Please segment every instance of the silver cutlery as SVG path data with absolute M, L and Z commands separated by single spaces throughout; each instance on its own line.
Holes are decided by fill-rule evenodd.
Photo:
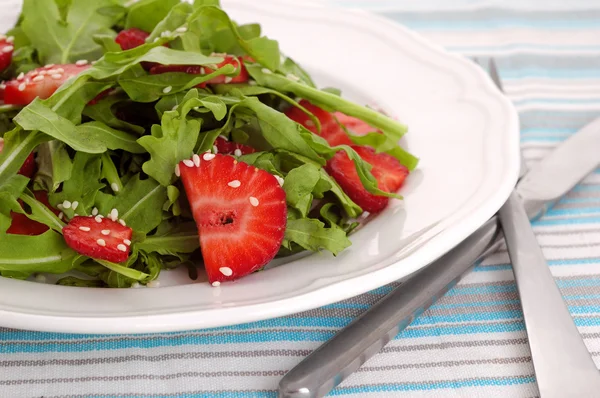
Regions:
M 323 397 L 378 352 L 402 330 L 458 282 L 475 263 L 499 248 L 504 240 L 496 215 L 451 251 L 412 276 L 317 349 L 284 376 L 279 385 L 279 398 L 309 398 Z M 530 256 L 538 256 L 541 251 L 531 231 L 530 219 L 542 214 L 587 175 L 595 169 L 600 161 L 596 152 L 600 145 L 600 117 L 584 127 L 528 171 L 522 161 L 522 175 L 503 210 L 502 218 L 508 227 L 507 243 L 512 247 L 510 255 L 513 261 L 530 266 Z M 594 386 L 592 391 L 598 394 L 600 382 L 588 352 L 583 352 L 581 338 L 560 295 L 542 256 L 532 269 L 524 271 L 525 278 L 515 269 L 517 283 L 521 283 L 519 291 L 531 288 L 525 282 L 535 282 L 529 275 L 539 271 L 544 264 L 546 274 L 537 280 L 555 292 L 545 294 L 553 297 L 543 311 L 551 315 L 557 306 L 557 324 L 548 325 L 549 319 L 529 314 L 538 309 L 527 293 L 527 307 L 523 307 L 525 316 L 533 320 L 526 322 L 527 329 L 533 329 L 534 344 L 532 348 L 536 372 L 542 374 L 540 388 L 543 398 L 556 396 L 567 397 L 588 397 L 588 386 Z M 525 245 L 533 243 L 539 252 L 524 253 L 515 243 L 521 237 L 512 230 L 526 223 L 529 229 Z M 576 353 L 572 360 L 559 345 L 563 344 L 551 338 L 568 339 L 568 347 L 575 347 Z M 491 62 L 491 78 L 503 90 L 493 62 Z M 560 388 L 552 383 L 552 374 L 561 373 L 555 379 Z M 565 379 L 568 380 L 569 394 L 564 394 Z M 578 391 L 577 383 L 583 385 Z M 559 331 L 550 330 L 556 327 Z

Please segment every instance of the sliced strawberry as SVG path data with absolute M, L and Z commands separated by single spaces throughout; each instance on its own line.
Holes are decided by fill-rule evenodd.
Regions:
M 77 216 L 70 220 L 69 224 L 63 228 L 63 234 L 67 245 L 77 252 L 89 257 L 119 263 L 126 261 L 129 255 L 129 247 L 132 234 L 132 229 L 119 223 L 106 218 Z
M 12 61 L 12 57 L 14 49 L 14 46 L 12 42 L 15 39 L 5 37 L 4 35 L 0 35 L 0 72 L 1 72 L 8 68 Z
M 383 210 L 387 206 L 389 199 L 384 196 L 374 195 L 370 193 L 364 188 L 358 175 L 353 161 L 347 155 L 344 151 L 340 151 L 327 162 L 326 169 L 329 173 L 338 183 L 346 194 L 365 211 L 373 213 Z M 396 192 L 400 189 L 409 173 L 408 169 L 404 166 L 395 158 L 385 153 L 376 153 L 374 149 L 364 146 L 356 146 L 351 146 L 358 154 L 361 158 L 373 166 L 371 172 L 378 182 L 378 188 L 383 191 L 392 193 Z
M 291 107 L 286 111 L 286 115 L 291 119 L 300 124 L 312 132 L 321 136 L 332 146 L 343 145 L 351 145 L 352 142 L 341 126 L 336 121 L 332 114 L 318 107 L 303 99 L 299 104 L 305 108 L 317 118 L 321 125 L 321 129 L 319 132 L 316 125 L 306 113 L 299 108 L 295 107 Z
M 30 153 L 23 164 L 18 172 L 18 173 L 27 177 L 30 178 L 32 177 L 36 170 L 36 165 L 33 153 Z M 0 152 L 2 152 L 4 144 L 4 140 L 0 137 Z
M 199 230 L 201 249 L 208 278 L 211 283 L 238 279 L 259 269 L 269 262 L 277 254 L 284 236 L 287 213 L 285 193 L 273 175 L 242 162 L 236 161 L 232 156 L 206 153 L 199 159 L 195 156 L 196 164 L 191 159 L 178 164 L 186 194 Z
M 41 99 L 45 99 L 51 96 L 65 81 L 87 69 L 90 66 L 86 63 L 81 65 L 70 64 L 60 65 L 49 65 L 36 69 L 5 83 L 6 87 L 4 91 L 4 101 L 6 104 L 19 105 L 27 105 L 37 97 Z
M 218 153 L 227 154 L 231 154 L 239 156 L 256 152 L 256 150 L 249 146 L 224 139 L 223 137 L 218 137 L 215 142 L 215 146 L 217 147 Z
M 19 213 L 11 212 L 11 217 L 12 221 L 10 226 L 7 231 L 8 234 L 25 235 L 35 236 L 43 234 L 49 229 L 46 225 L 30 219 L 26 215 Z M 59 214 L 59 211 L 51 207 L 48 200 L 47 192 L 43 191 L 33 191 L 35 198 L 42 203 L 57 215 Z
M 140 29 L 136 28 L 129 28 L 119 32 L 115 39 L 115 42 L 120 45 L 122 50 L 129 50 L 145 44 L 146 38 L 150 36 L 150 34 Z
M 239 74 L 235 77 L 222 75 L 218 76 L 198 85 L 197 87 L 204 87 L 208 84 L 237 83 L 243 83 L 249 81 L 249 75 L 245 66 L 241 59 L 234 56 L 226 55 L 224 57 L 224 61 L 216 65 L 218 69 L 230 64 L 236 68 L 241 67 Z M 150 69 L 150 74 L 160 74 L 168 72 L 180 72 L 190 74 L 195 74 L 204 75 L 212 73 L 216 70 L 208 67 L 204 67 L 196 65 L 156 65 Z
M 344 114 L 340 112 L 334 112 L 334 116 L 337 118 L 338 122 L 348 129 L 352 134 L 362 136 L 373 132 L 382 133 L 381 131 L 365 122 L 357 118 L 350 116 Z

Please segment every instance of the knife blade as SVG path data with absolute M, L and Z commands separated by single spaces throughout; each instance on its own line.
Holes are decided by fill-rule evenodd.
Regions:
M 494 216 L 468 238 L 452 250 L 411 277 L 339 332 L 331 339 L 318 348 L 284 376 L 279 383 L 279 398 L 312 398 L 323 397 L 374 355 L 402 330 L 461 279 L 464 274 L 479 260 L 499 247 L 504 239 L 498 224 L 498 217 Z M 541 215 L 580 181 L 597 167 L 600 160 L 597 155 L 597 150 L 600 146 L 600 117 L 588 124 L 565 141 L 555 150 L 526 173 L 516 186 L 516 191 L 523 201 L 527 213 L 532 219 Z

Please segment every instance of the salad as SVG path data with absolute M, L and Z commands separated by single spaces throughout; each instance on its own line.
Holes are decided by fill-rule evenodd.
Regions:
M 375 109 L 346 100 L 336 88 L 317 88 L 308 72 L 280 51 L 278 42 L 262 35 L 260 25 L 234 23 L 216 0 L 143 0 L 135 2 L 120 0 L 25 0 L 17 25 L 0 38 L 0 260 L 1 277 L 43 280 L 45 274 L 63 274 L 57 285 L 115 288 L 153 286 L 161 270 L 187 266 L 191 278 L 196 279 L 199 265 L 204 268 L 213 287 L 259 271 L 273 259 L 305 251 L 328 251 L 336 255 L 352 245 L 348 237 L 365 217 L 383 210 L 399 191 L 419 160 L 397 144 L 408 128 Z

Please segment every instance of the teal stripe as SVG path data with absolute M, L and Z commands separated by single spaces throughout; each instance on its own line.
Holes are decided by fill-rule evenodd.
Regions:
M 474 272 L 488 272 L 495 271 L 512 270 L 512 266 L 507 264 L 503 264 L 499 265 L 491 265 L 479 267 L 474 268 Z

